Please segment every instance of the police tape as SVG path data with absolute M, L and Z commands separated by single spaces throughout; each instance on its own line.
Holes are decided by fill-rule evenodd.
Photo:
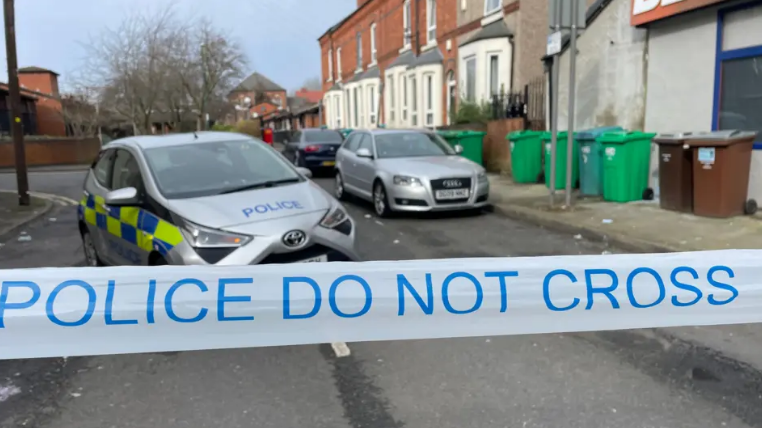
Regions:
M 482 258 L 344 263 L 315 263 L 229 267 L 197 266 L 20 269 L 0 271 L 0 359 L 177 351 L 322 343 L 547 333 L 762 322 L 762 250 L 730 250 L 706 252 L 638 255 L 560 256 L 521 258 Z

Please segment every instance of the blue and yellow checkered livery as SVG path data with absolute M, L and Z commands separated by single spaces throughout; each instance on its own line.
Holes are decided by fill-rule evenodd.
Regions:
M 80 219 L 132 244 L 147 252 L 158 251 L 163 257 L 184 239 L 180 230 L 174 225 L 157 217 L 153 214 L 143 209 L 135 207 L 116 207 L 106 206 L 104 198 L 100 196 L 90 194 L 83 197 L 78 208 Z

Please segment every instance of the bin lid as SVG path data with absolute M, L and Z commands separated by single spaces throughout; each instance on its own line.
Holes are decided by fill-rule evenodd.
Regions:
M 634 141 L 650 140 L 656 135 L 653 133 L 646 133 L 639 131 L 617 131 L 613 132 L 608 132 L 601 135 L 595 140 L 602 143 L 618 143 L 622 144 Z
M 516 141 L 531 138 L 536 138 L 545 133 L 541 131 L 525 130 L 520 131 L 515 131 L 510 133 L 506 135 L 506 139 L 513 141 Z
M 557 139 L 559 140 L 568 138 L 568 131 L 558 131 L 557 134 Z M 542 136 L 541 137 L 542 140 L 546 140 L 550 141 L 552 138 L 552 133 L 550 132 L 544 132 Z
M 725 140 L 729 141 L 746 139 L 750 139 L 752 140 L 756 138 L 757 132 L 753 131 L 729 130 L 722 130 L 720 131 L 716 131 L 700 133 L 689 137 L 690 140 L 709 141 L 721 141 Z
M 581 131 L 576 134 L 576 138 L 579 140 L 594 140 L 601 135 L 605 133 L 612 132 L 624 131 L 624 128 L 617 126 L 612 127 L 603 127 L 593 128 Z
M 696 135 L 703 134 L 700 132 L 666 132 L 662 133 L 658 133 L 653 139 L 655 143 L 678 144 L 682 143 L 686 140 Z

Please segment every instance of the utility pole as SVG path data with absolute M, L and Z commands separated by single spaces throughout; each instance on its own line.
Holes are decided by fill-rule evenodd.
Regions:
M 30 205 L 29 188 L 21 116 L 20 106 L 21 106 L 17 59 L 15 29 L 15 19 L 14 0 L 4 0 L 4 16 L 9 88 L 10 120 L 12 137 L 13 141 L 19 205 L 24 206 Z
M 571 26 L 570 49 L 570 68 L 568 104 L 568 126 L 566 163 L 565 204 L 567 207 L 571 207 L 571 200 L 573 185 L 572 181 L 573 163 L 577 154 L 573 152 L 574 132 L 576 76 L 576 62 L 577 52 L 576 45 L 578 34 L 578 19 L 576 19 L 579 15 L 579 0 L 571 0 L 571 15 L 572 19 Z

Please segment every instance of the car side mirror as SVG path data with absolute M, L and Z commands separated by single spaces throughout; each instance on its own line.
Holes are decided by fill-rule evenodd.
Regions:
M 373 157 L 372 154 L 369 149 L 365 148 L 361 148 L 357 150 L 356 154 L 358 157 L 367 158 L 371 158 Z
M 463 148 L 460 144 L 456 144 L 454 147 L 456 154 L 460 154 L 462 153 L 464 149 Z
M 312 173 L 310 169 L 302 167 L 296 167 L 297 171 L 304 176 L 308 178 L 312 178 Z
M 132 206 L 139 205 L 139 193 L 137 189 L 133 187 L 124 188 L 112 191 L 106 194 L 104 198 L 106 204 L 113 206 Z

